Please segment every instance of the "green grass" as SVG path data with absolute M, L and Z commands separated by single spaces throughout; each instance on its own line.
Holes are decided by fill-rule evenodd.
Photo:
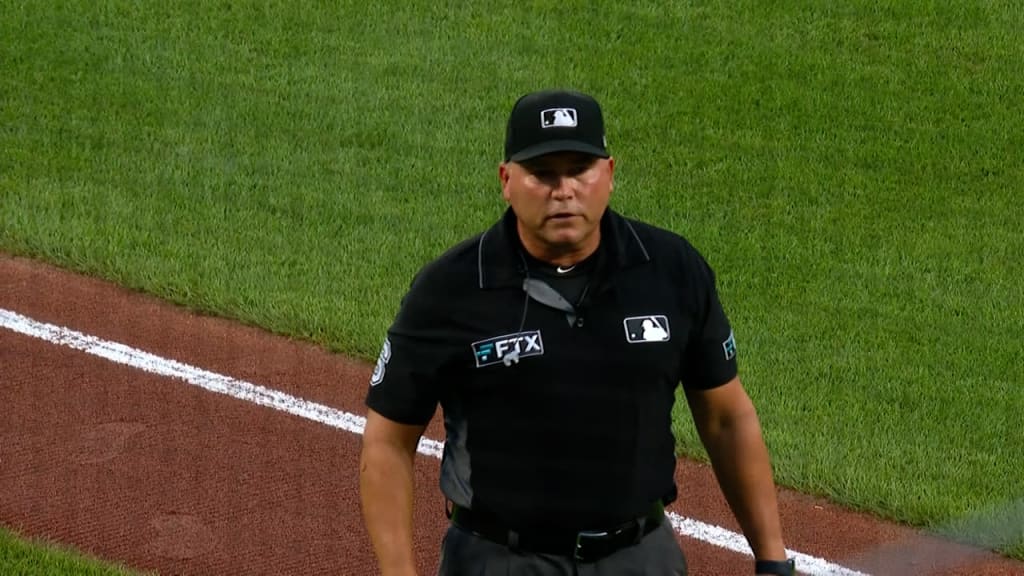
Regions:
M 72 576 L 132 576 L 133 573 L 121 567 L 101 563 L 95 560 L 59 547 L 40 542 L 29 543 L 16 537 L 13 533 L 0 528 L 0 574 L 7 576 L 42 576 L 49 575 Z
M 1024 526 L 1017 501 L 1024 496 L 1024 370 L 1020 342 L 1024 341 L 1024 188 L 1024 42 L 1024 9 L 1016 2 L 676 2 L 586 2 L 558 1 L 472 3 L 397 2 L 375 7 L 361 3 L 128 2 L 0 3 L 0 248 L 120 282 L 205 312 L 224 315 L 372 359 L 414 271 L 451 244 L 491 224 L 502 208 L 496 176 L 506 115 L 517 95 L 542 86 L 570 86 L 593 92 L 604 104 L 611 148 L 618 159 L 615 208 L 689 236 L 712 263 L 740 345 L 741 374 L 760 411 L 780 483 L 893 519 L 942 530 L 999 509 L 1011 510 L 1006 525 Z M 692 426 L 680 413 L 678 433 L 683 453 L 702 457 Z M 1022 533 L 980 542 L 1024 559 Z

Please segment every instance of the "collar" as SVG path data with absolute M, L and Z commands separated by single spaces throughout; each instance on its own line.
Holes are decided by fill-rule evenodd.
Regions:
M 500 221 L 496 223 L 481 235 L 478 242 L 478 284 L 481 289 L 512 287 L 520 288 L 526 275 L 527 268 L 516 226 L 516 218 L 512 209 L 508 208 Z M 601 219 L 601 242 L 606 244 L 607 264 L 603 271 L 606 278 L 618 270 L 650 261 L 650 255 L 630 221 L 607 207 Z

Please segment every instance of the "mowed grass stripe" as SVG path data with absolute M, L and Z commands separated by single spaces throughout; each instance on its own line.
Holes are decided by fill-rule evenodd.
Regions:
M 781 483 L 898 520 L 936 528 L 1008 507 L 1024 494 L 1024 396 L 1022 262 L 1022 81 L 1024 11 L 1015 2 L 906 2 L 680 3 L 547 2 L 457 5 L 431 3 L 337 4 L 70 2 L 7 7 L 0 28 L 0 129 L 0 247 L 100 276 L 188 305 L 371 359 L 414 271 L 449 245 L 492 223 L 502 208 L 496 177 L 505 117 L 516 95 L 541 86 L 571 86 L 595 93 L 605 106 L 611 151 L 618 157 L 615 208 L 688 235 L 712 263 L 740 345 L 742 375 L 760 411 Z M 703 457 L 691 425 L 681 409 L 677 429 L 682 453 Z M 980 542 L 1024 558 L 1024 533 L 1014 538 Z

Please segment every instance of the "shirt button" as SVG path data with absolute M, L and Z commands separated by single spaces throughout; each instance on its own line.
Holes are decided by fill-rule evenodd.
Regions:
M 583 327 L 584 325 L 584 319 L 581 317 L 577 319 L 576 324 L 577 327 Z

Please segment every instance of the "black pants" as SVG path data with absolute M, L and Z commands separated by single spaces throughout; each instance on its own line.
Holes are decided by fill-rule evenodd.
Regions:
M 593 563 L 578 563 L 570 557 L 510 550 L 507 546 L 489 541 L 451 525 L 445 536 L 442 548 L 439 576 L 686 576 L 687 570 L 685 558 L 669 522 L 666 521 L 635 545 L 620 550 L 611 555 Z

